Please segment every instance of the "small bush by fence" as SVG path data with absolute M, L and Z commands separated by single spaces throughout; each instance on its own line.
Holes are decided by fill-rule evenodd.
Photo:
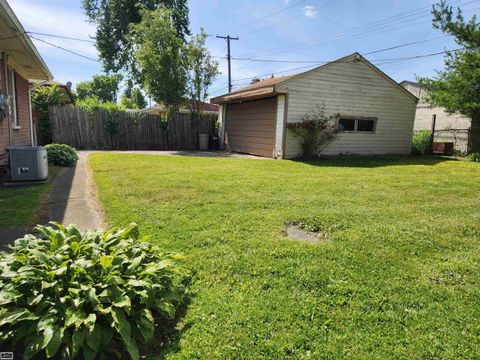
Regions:
M 134 111 L 125 111 L 115 112 L 110 116 L 106 110 L 96 110 L 91 114 L 83 109 L 75 106 L 59 106 L 55 105 L 49 107 L 49 112 L 52 130 L 53 142 L 69 145 L 78 149 L 99 150 L 198 150 L 198 135 L 203 133 L 211 136 L 216 136 L 216 129 L 217 115 L 205 114 L 200 121 L 192 120 L 190 114 L 179 114 L 168 121 L 163 121 L 160 115 Z M 115 131 L 112 131 L 111 121 L 115 123 Z

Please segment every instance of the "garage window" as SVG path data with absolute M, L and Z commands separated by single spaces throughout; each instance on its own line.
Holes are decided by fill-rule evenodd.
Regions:
M 370 133 L 374 133 L 376 128 L 376 123 L 377 119 L 372 117 L 373 118 L 367 117 L 341 116 L 338 122 L 338 128 L 340 132 L 353 132 Z

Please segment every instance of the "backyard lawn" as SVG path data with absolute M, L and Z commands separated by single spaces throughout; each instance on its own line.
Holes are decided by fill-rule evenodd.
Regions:
M 42 203 L 45 199 L 52 184 L 53 180 L 60 169 L 56 167 L 49 167 L 49 181 L 46 183 L 27 186 L 15 187 L 0 187 L 0 227 L 18 226 L 27 225 L 35 225 L 42 207 Z
M 169 250 L 183 252 L 186 256 L 185 265 L 193 271 L 190 301 L 185 315 L 180 319 L 176 336 L 162 351 L 159 346 L 152 358 L 200 358 L 204 359 L 251 358 L 446 359 L 477 358 L 480 352 L 480 185 L 480 164 L 436 158 L 343 158 L 315 163 L 114 154 L 96 154 L 90 156 L 90 162 L 109 224 L 121 226 L 136 221 L 144 234 L 152 234 L 151 241 Z M 287 239 L 284 234 L 285 222 L 301 221 L 311 228 L 318 228 L 327 235 L 320 244 L 311 244 Z

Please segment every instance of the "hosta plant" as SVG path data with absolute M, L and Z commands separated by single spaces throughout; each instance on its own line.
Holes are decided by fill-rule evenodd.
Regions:
M 48 162 L 54 165 L 59 166 L 64 166 L 66 167 L 74 165 L 79 158 L 76 150 L 68 145 L 64 144 L 49 144 L 45 146 L 47 150 Z
M 140 238 L 136 223 L 122 230 L 114 229 L 104 232 L 81 232 L 74 226 L 65 227 L 54 222 L 55 227 L 37 226 L 40 237 L 29 235 L 15 241 L 8 251 L 0 253 L 0 338 L 3 345 L 23 353 L 24 359 L 36 358 L 91 359 L 139 358 L 139 346 L 147 344 L 153 339 L 156 327 L 174 317 L 185 296 L 185 284 L 187 274 L 179 262 L 180 256 L 165 252 Z

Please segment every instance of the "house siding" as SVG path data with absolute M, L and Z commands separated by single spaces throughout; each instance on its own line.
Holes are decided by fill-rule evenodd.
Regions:
M 377 121 L 375 133 L 340 133 L 335 141 L 330 144 L 321 154 L 327 155 L 348 154 L 370 155 L 379 154 L 408 154 L 410 150 L 416 107 L 415 99 L 362 61 L 355 61 L 349 59 L 332 63 L 278 85 L 276 89 L 288 91 L 288 106 L 287 123 L 302 122 L 302 117 L 319 105 L 324 105 L 327 115 L 335 114 L 365 117 L 376 117 Z M 285 158 L 293 158 L 301 155 L 300 140 L 287 129 L 285 148 Z
M 6 114 L 0 121 L 0 164 L 3 165 L 7 162 L 6 148 L 10 146 L 28 146 L 32 145 L 31 137 L 30 110 L 30 104 L 28 92 L 29 88 L 28 80 L 25 79 L 17 73 L 15 74 L 16 86 L 16 100 L 18 124 L 18 128 L 14 130 L 11 122 L 11 118 L 9 114 Z M 1 93 L 5 94 L 7 86 L 6 83 L 5 68 L 4 64 L 0 62 L 1 88 Z
M 420 99 L 417 105 L 417 109 L 415 118 L 414 131 L 417 132 L 424 129 L 431 130 L 433 122 L 433 115 L 436 115 L 435 130 L 435 141 L 440 142 L 450 142 L 454 143 L 454 149 L 460 152 L 464 153 L 468 152 L 469 136 L 469 130 L 471 126 L 471 119 L 460 114 L 448 114 L 442 107 L 432 107 L 425 99 L 426 95 L 424 90 L 418 85 L 406 82 L 401 84 L 409 91 Z

